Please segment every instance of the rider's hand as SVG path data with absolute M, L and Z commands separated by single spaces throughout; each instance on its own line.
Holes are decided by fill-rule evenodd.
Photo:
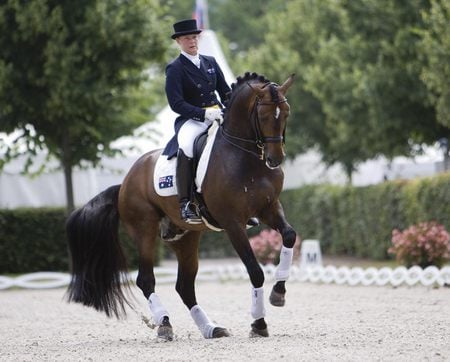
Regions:
M 218 121 L 220 125 L 223 121 L 223 117 L 222 110 L 218 108 L 214 108 L 210 107 L 212 108 L 206 108 L 205 111 L 205 119 L 212 122 L 214 121 Z

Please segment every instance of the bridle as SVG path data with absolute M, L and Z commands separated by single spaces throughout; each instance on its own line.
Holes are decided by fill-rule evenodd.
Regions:
M 263 102 L 262 99 L 257 96 L 256 97 L 250 113 L 250 119 L 253 130 L 255 134 L 255 139 L 250 139 L 234 136 L 228 133 L 223 125 L 221 128 L 224 139 L 230 144 L 240 149 L 257 157 L 261 160 L 265 160 L 265 152 L 264 150 L 267 143 L 284 143 L 285 137 L 285 129 L 283 129 L 283 135 L 277 136 L 264 136 L 262 133 L 258 110 L 258 106 L 272 106 L 288 102 L 286 98 L 280 100 L 276 88 L 279 85 L 275 83 L 267 83 L 261 88 L 270 87 L 271 98 L 271 102 Z M 254 144 L 258 148 L 259 152 L 257 153 L 240 146 L 232 141 L 233 140 L 240 141 L 249 144 Z M 251 86 L 247 81 L 247 84 L 250 88 Z

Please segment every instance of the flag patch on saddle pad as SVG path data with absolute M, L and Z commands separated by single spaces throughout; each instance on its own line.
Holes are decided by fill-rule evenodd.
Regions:
M 164 197 L 169 196 L 177 195 L 176 174 L 176 162 L 178 158 L 174 157 L 169 160 L 166 155 L 162 155 L 160 154 L 156 163 L 153 175 L 153 187 L 157 194 Z M 201 186 L 205 177 L 209 160 L 214 142 L 219 126 L 217 122 L 213 122 L 213 124 L 209 129 L 207 143 L 198 163 L 197 171 L 195 179 L 195 187 L 197 188 L 197 192 L 201 193 Z
M 169 175 L 167 176 L 163 176 L 159 178 L 159 188 L 162 189 L 173 187 L 173 175 Z

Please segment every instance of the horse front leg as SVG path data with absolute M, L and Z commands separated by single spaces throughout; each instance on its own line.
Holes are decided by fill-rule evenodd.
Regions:
M 293 256 L 293 249 L 297 236 L 295 231 L 286 220 L 281 203 L 279 201 L 274 204 L 270 212 L 263 216 L 263 222 L 265 223 L 273 229 L 277 230 L 282 236 L 283 244 L 280 251 L 280 260 L 275 273 L 275 278 L 276 282 L 272 290 L 269 300 L 272 305 L 275 306 L 281 307 L 285 305 L 285 301 L 286 289 L 285 284 L 290 275 L 290 268 L 292 264 Z
M 251 313 L 254 320 L 251 326 L 250 336 L 257 336 L 268 337 L 269 335 L 265 317 L 266 313 L 264 303 L 264 291 L 263 287 L 264 281 L 264 273 L 255 256 L 249 242 L 244 225 L 235 225 L 225 229 L 233 246 L 246 268 L 252 285 L 251 298 L 252 296 Z
M 197 303 L 195 292 L 195 280 L 198 270 L 198 252 L 200 233 L 191 231 L 183 235 L 178 242 L 171 243 L 171 248 L 175 251 L 178 262 L 178 272 L 176 286 L 177 291 L 187 308 L 189 309 L 191 316 L 202 334 L 204 338 L 217 338 L 231 336 L 227 329 L 219 326 L 211 321 L 204 310 Z

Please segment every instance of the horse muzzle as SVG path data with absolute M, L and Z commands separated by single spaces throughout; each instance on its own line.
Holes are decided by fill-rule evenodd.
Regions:
M 283 161 L 285 156 L 284 157 L 284 152 L 279 156 L 271 156 L 270 154 L 266 154 L 265 160 L 266 166 L 270 169 L 275 169 L 279 167 Z

